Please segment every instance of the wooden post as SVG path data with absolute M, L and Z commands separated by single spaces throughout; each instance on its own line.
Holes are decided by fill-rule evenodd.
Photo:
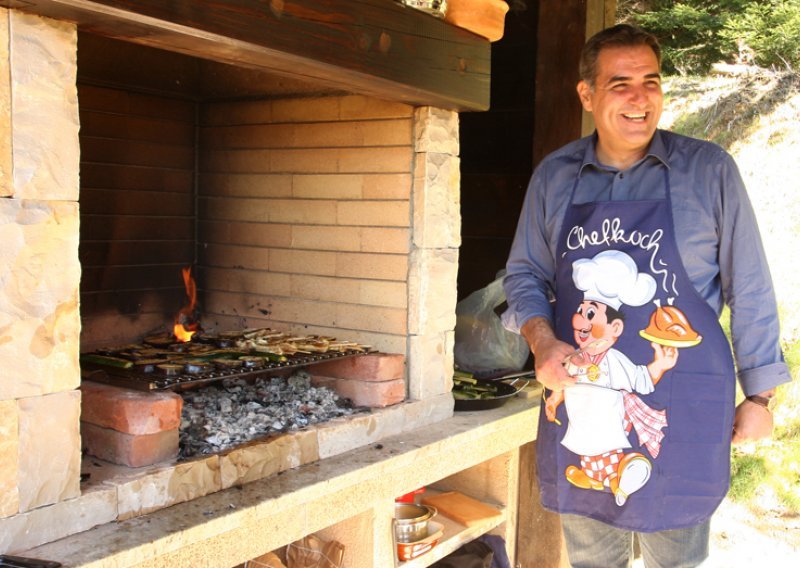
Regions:
M 590 0 L 587 2 L 586 35 L 587 39 L 596 33 L 608 27 L 613 26 L 616 22 L 616 0 Z M 582 122 L 581 135 L 584 136 L 591 134 L 595 127 L 593 117 L 590 113 L 582 111 Z
M 578 64 L 580 51 L 585 40 L 587 9 L 586 0 L 540 0 L 539 11 L 534 120 L 533 165 L 537 165 L 546 155 L 581 135 L 581 106 L 575 90 L 578 78 Z

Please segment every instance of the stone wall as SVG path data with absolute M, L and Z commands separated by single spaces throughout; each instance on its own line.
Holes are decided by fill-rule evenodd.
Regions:
M 75 83 L 76 71 L 76 30 L 73 26 L 0 8 L 0 214 L 0 357 L 4 363 L 0 367 L 0 517 L 7 517 L 78 496 L 80 476 L 80 444 L 78 423 L 80 409 L 78 352 L 80 327 L 78 297 L 80 270 L 78 259 L 78 106 Z

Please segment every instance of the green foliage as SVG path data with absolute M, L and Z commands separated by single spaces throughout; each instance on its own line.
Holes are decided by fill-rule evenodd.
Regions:
M 729 496 L 733 501 L 746 502 L 753 498 L 757 489 L 767 476 L 767 468 L 763 456 L 743 453 L 734 453 L 732 457 L 731 472 L 731 484 Z
M 770 0 L 766 2 L 750 3 L 742 12 L 729 19 L 720 33 L 720 38 L 729 43 L 733 42 L 744 51 L 752 50 L 753 63 L 766 67 L 800 62 L 800 4 L 800 0 Z
M 800 63 L 800 0 L 685 0 L 679 1 L 655 0 L 648 2 L 623 2 L 619 4 L 618 19 L 636 24 L 654 33 L 662 44 L 664 71 L 669 74 L 707 73 L 713 64 L 718 62 L 755 64 L 766 67 L 792 66 Z

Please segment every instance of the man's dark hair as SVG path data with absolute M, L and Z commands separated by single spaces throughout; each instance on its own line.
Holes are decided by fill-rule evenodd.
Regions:
M 661 48 L 656 37 L 640 28 L 626 24 L 619 24 L 600 31 L 589 39 L 584 46 L 581 53 L 579 68 L 580 79 L 586 82 L 589 86 L 593 87 L 597 72 L 597 60 L 602 49 L 614 47 L 633 47 L 642 45 L 649 46 L 655 53 L 660 70 L 661 62 Z

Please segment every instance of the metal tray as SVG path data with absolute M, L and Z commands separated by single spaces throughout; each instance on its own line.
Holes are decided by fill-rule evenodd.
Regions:
M 511 384 L 499 381 L 493 381 L 481 379 L 476 379 L 478 385 L 493 386 L 497 388 L 497 395 L 491 398 L 471 399 L 454 399 L 454 411 L 467 411 L 486 410 L 500 407 L 513 397 L 524 387 L 516 388 Z

